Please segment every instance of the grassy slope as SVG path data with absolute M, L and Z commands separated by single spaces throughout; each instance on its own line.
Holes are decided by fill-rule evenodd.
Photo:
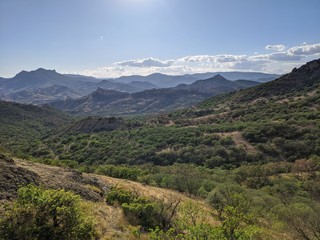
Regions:
M 139 236 L 132 234 L 133 227 L 129 223 L 120 207 L 107 205 L 102 195 L 112 187 L 122 188 L 137 193 L 142 196 L 152 199 L 156 198 L 163 201 L 168 202 L 174 199 L 181 199 L 180 207 L 187 202 L 191 202 L 199 207 L 200 211 L 203 211 L 202 221 L 212 226 L 216 226 L 220 224 L 213 216 L 217 213 L 204 201 L 200 199 L 192 198 L 184 194 L 174 191 L 162 188 L 147 186 L 137 182 L 93 174 L 80 173 L 73 170 L 36 163 L 28 161 L 22 159 L 14 158 L 15 165 L 23 170 L 33 172 L 39 176 L 39 180 L 45 188 L 56 189 L 62 189 L 70 190 L 81 195 L 88 212 L 87 214 L 95 218 L 95 225 L 99 235 L 99 239 L 149 239 L 149 235 L 144 233 Z M 280 229 L 269 229 L 269 223 L 264 222 L 265 228 L 263 231 L 267 234 L 265 239 L 292 239 L 292 235 L 284 232 Z M 179 218 L 181 209 L 179 207 L 177 217 Z
M 204 211 L 208 212 L 212 211 L 205 201 L 198 199 L 193 199 L 181 193 L 174 191 L 157 187 L 147 186 L 137 182 L 93 174 L 88 174 L 84 173 L 79 175 L 74 171 L 58 167 L 55 167 L 23 160 L 16 158 L 14 160 L 17 166 L 30 171 L 34 172 L 39 175 L 41 181 L 46 188 L 51 188 L 56 189 L 62 188 L 73 191 L 82 196 L 87 202 L 92 215 L 96 217 L 96 226 L 99 232 L 101 239 L 137 239 L 131 232 L 131 227 L 125 218 L 120 207 L 116 207 L 110 206 L 104 203 L 104 198 L 101 197 L 102 192 L 108 188 L 115 187 L 121 188 L 136 192 L 143 196 L 150 198 L 154 198 L 165 201 L 169 201 L 172 199 L 180 199 L 184 202 L 190 201 L 200 206 Z M 95 183 L 88 183 L 89 179 L 93 179 L 101 185 L 99 186 Z M 210 218 L 207 222 L 211 222 L 212 225 L 219 224 Z M 141 236 L 147 239 L 147 234 L 146 236 Z

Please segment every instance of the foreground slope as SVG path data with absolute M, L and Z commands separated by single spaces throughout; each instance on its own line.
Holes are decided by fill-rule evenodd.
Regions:
M 182 205 L 189 202 L 197 204 L 202 211 L 212 211 L 205 201 L 193 199 L 183 194 L 171 190 L 144 185 L 140 183 L 122 179 L 117 179 L 101 175 L 82 173 L 78 171 L 31 162 L 24 160 L 15 158 L 14 160 L 0 153 L 0 203 L 8 203 L 16 198 L 18 188 L 30 184 L 44 187 L 47 189 L 64 189 L 78 194 L 86 203 L 88 210 L 88 215 L 95 218 L 95 225 L 99 239 L 150 239 L 147 234 L 138 236 L 133 234 L 134 226 L 132 226 L 125 216 L 120 206 L 111 206 L 105 203 L 105 197 L 113 188 L 124 189 L 144 197 L 161 201 L 168 202 L 175 200 L 179 200 Z M 214 226 L 218 223 L 214 220 L 207 220 Z M 4 209 L 0 208 L 0 217 L 3 213 Z

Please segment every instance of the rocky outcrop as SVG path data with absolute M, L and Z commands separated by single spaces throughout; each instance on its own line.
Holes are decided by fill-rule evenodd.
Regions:
M 39 175 L 33 172 L 20 167 L 16 166 L 12 159 L 0 153 L 0 200 L 6 199 L 10 199 L 16 197 L 18 188 L 24 186 L 28 184 L 32 184 L 39 185 L 41 182 Z

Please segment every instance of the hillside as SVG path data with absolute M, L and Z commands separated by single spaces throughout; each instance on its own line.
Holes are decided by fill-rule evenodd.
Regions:
M 306 171 L 302 170 L 290 172 L 290 168 L 297 165 L 269 164 L 258 166 L 244 166 L 234 171 L 220 170 L 212 171 L 196 168 L 192 170 L 184 165 L 178 165 L 174 168 L 160 169 L 144 169 L 144 174 L 139 179 L 142 183 L 100 175 L 107 174 L 102 166 L 94 171 L 100 174 L 86 173 L 54 166 L 50 166 L 15 158 L 14 160 L 4 155 L 0 155 L 0 202 L 7 207 L 17 198 L 17 189 L 28 184 L 40 185 L 46 189 L 65 189 L 81 196 L 83 208 L 87 218 L 94 218 L 94 225 L 97 239 L 152 239 L 156 236 L 165 239 L 175 239 L 177 234 L 167 230 L 158 232 L 150 229 L 146 231 L 138 224 L 137 219 L 128 213 L 125 204 L 120 205 L 122 200 L 129 192 L 133 196 L 139 196 L 140 201 L 152 201 L 152 204 L 160 204 L 162 210 L 156 216 L 157 220 L 163 218 L 180 234 L 180 239 L 187 239 L 198 236 L 209 237 L 209 239 L 228 239 L 228 229 L 236 226 L 237 232 L 248 235 L 253 239 L 303 239 L 298 232 L 302 231 L 315 240 L 309 232 L 317 226 L 294 225 L 303 218 L 307 219 L 316 217 L 317 208 L 313 205 L 310 210 L 306 210 L 300 213 L 298 208 L 294 209 L 298 213 L 291 215 L 293 196 L 299 191 L 299 201 L 304 194 L 309 194 L 309 201 L 318 197 L 316 191 L 311 186 L 319 183 L 313 178 L 319 175 L 320 168 Z M 207 188 L 212 185 L 213 189 L 207 201 L 170 190 L 146 185 L 146 181 L 149 177 L 148 184 L 152 181 L 159 181 L 159 176 L 178 180 L 175 184 L 183 183 L 191 189 L 200 183 Z M 235 208 L 240 211 L 240 215 L 230 213 L 220 208 L 225 205 L 226 209 Z M 273 184 L 267 192 L 256 187 L 262 184 Z M 113 198 L 120 192 L 118 203 L 105 202 L 105 199 Z M 0 207 L 0 233 L 2 224 L 1 220 L 5 220 L 4 208 Z M 236 225 L 224 226 L 225 222 L 236 221 Z M 135 202 L 131 206 L 139 206 L 147 203 Z M 288 191 L 290 186 L 294 192 L 287 194 L 281 191 Z M 284 166 L 287 170 L 286 175 L 282 176 Z M 278 214 L 279 219 L 275 220 L 273 214 Z M 152 216 L 149 205 L 147 213 Z M 124 173 L 130 169 L 122 167 Z M 269 173 L 262 174 L 267 168 Z M 225 204 L 225 200 L 234 202 Z M 296 189 L 301 183 L 305 184 Z M 299 177 L 303 173 L 303 178 Z M 237 196 L 242 198 L 233 198 Z
M 12 151 L 17 154 L 25 155 L 26 148 L 30 150 L 35 146 L 40 145 L 40 139 L 46 134 L 52 130 L 71 122 L 71 117 L 48 106 L 37 107 L 37 106 L 1 101 L 0 102 L 0 148 Z
M 166 112 L 181 108 L 187 107 L 199 102 L 209 97 L 219 94 L 233 91 L 257 85 L 257 82 L 240 80 L 236 81 L 230 81 L 224 78 L 220 74 L 209 79 L 203 80 L 199 80 L 189 85 L 183 84 L 171 88 L 155 89 L 147 90 L 130 94 L 128 93 L 118 92 L 110 90 L 99 89 L 85 97 L 77 99 L 68 99 L 64 101 L 58 101 L 50 104 L 58 109 L 72 114 L 83 115 L 117 115 L 140 114 Z
M 28 184 L 41 185 L 47 189 L 64 189 L 79 194 L 85 203 L 88 210 L 87 215 L 91 217 L 95 216 L 95 227 L 98 233 L 98 239 L 142 239 L 149 239 L 148 234 L 135 235 L 133 231 L 134 225 L 128 220 L 120 206 L 113 206 L 105 203 L 105 196 L 113 189 L 124 189 L 144 197 L 170 204 L 178 200 L 181 207 L 187 204 L 196 204 L 199 212 L 211 211 L 210 206 L 204 201 L 193 199 L 183 194 L 170 190 L 144 185 L 140 183 L 127 180 L 113 178 L 95 174 L 82 173 L 78 171 L 35 163 L 20 159 L 15 158 L 14 160 L 4 155 L 0 154 L 0 203 L 8 204 L 8 202 L 14 200 L 17 196 L 17 189 Z M 197 221 L 206 221 L 214 226 L 218 223 L 207 214 Z M 177 212 L 184 214 L 181 208 Z M 0 217 L 3 210 L 0 206 Z
M 2 145 L 3 150 L 52 166 L 15 159 L 15 166 L 11 160 L 2 161 L 2 169 L 16 180 L 10 183 L 9 195 L 14 197 L 18 184 L 31 182 L 43 184 L 48 188 L 63 188 L 74 191 L 85 199 L 97 210 L 90 210 L 97 215 L 100 223 L 97 227 L 102 235 L 116 239 L 135 238 L 156 239 L 146 229 L 160 227 L 158 234 L 163 239 L 176 239 L 180 235 L 181 239 L 219 239 L 228 240 L 240 235 L 245 239 L 307 239 L 317 239 L 320 224 L 318 214 L 320 207 L 320 90 L 319 79 L 320 60 L 315 60 L 271 82 L 211 98 L 194 107 L 166 114 L 129 119 L 92 117 L 81 119 L 70 119 L 59 112 L 50 108 L 3 102 L 1 121 L 6 124 L 0 131 L 6 133 L 4 141 L 13 143 L 23 140 L 21 145 Z M 169 221 L 157 222 L 151 213 L 159 216 L 179 202 L 180 197 L 192 201 L 194 205 L 182 205 L 177 215 Z M 135 213 L 141 213 L 146 205 L 153 210 L 147 211 L 148 221 L 141 221 Z M 174 197 L 168 205 L 162 205 L 152 197 L 167 198 L 172 192 Z M 98 100 L 104 97 L 105 90 L 99 89 L 97 95 L 91 97 Z M 25 131 L 33 133 L 32 141 L 21 134 Z M 44 122 L 53 122 L 50 129 L 44 127 Z M 118 92 L 112 92 L 107 96 L 114 98 L 118 96 Z M 110 188 L 110 192 L 104 192 L 100 184 Z M 101 197 L 106 198 L 109 205 L 101 204 Z M 127 190 L 112 190 L 109 185 Z M 160 89 L 148 92 L 152 97 Z M 206 85 L 207 81 L 198 81 L 201 86 Z M 203 212 L 194 206 L 204 206 Z M 173 227 L 173 232 L 168 231 L 168 226 Z M 152 206 L 150 199 L 158 203 Z M 205 211 L 207 215 L 205 219 L 201 218 Z M 106 214 L 113 217 L 101 217 Z
M 239 112 L 242 112 L 241 116 L 244 117 L 251 115 L 252 117 L 254 111 L 263 112 L 264 108 L 276 110 L 285 104 L 287 111 L 283 114 L 298 114 L 298 112 L 302 110 L 306 113 L 315 114 L 318 109 L 317 105 L 319 97 L 320 73 L 320 60 L 315 60 L 304 65 L 298 69 L 293 69 L 292 72 L 285 75 L 273 81 L 232 94 L 221 95 L 221 96 L 205 101 L 198 106 L 192 109 L 186 111 L 180 115 L 176 115 L 180 118 L 184 116 L 197 116 L 197 117 L 209 115 L 216 112 L 230 119 L 230 114 L 235 115 L 239 115 Z M 272 117 L 271 112 L 265 112 L 270 114 L 268 118 Z

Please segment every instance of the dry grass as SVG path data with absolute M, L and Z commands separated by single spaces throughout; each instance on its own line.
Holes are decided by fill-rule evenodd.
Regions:
M 102 202 L 93 203 L 91 202 L 89 203 L 91 212 L 90 215 L 94 216 L 96 230 L 97 230 L 99 238 L 104 240 L 115 239 L 122 239 L 124 240 L 129 239 L 133 239 L 134 236 L 132 235 L 130 226 L 126 220 L 122 210 L 120 207 L 116 207 L 110 206 Z

